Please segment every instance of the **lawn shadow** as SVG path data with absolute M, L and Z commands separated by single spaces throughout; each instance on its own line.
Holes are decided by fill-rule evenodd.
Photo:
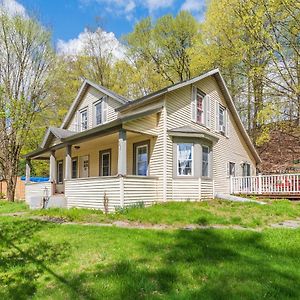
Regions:
M 42 230 L 49 229 L 53 224 L 36 220 L 19 219 L 0 223 L 0 286 L 5 287 L 0 289 L 0 299 L 27 299 L 31 297 L 36 293 L 38 286 L 37 280 L 45 274 L 53 276 L 58 281 L 72 289 L 78 290 L 78 286 L 74 287 L 62 276 L 57 273 L 54 269 L 49 267 L 49 265 L 58 266 L 67 256 L 71 246 L 66 242 L 60 243 L 56 243 L 42 240 L 38 237 L 37 233 Z M 87 296 L 83 298 L 89 299 Z
M 158 239 L 143 238 L 139 240 L 142 251 L 140 257 L 134 257 L 123 258 L 108 264 L 100 263 L 76 276 L 72 274 L 66 274 L 68 281 L 75 285 L 81 285 L 82 292 L 88 293 L 91 297 L 102 299 L 214 299 L 259 299 L 264 297 L 273 299 L 300 298 L 300 292 L 298 288 L 299 273 L 290 273 L 290 268 L 294 261 L 295 251 L 286 251 L 282 253 L 266 245 L 261 233 L 215 230 L 203 230 L 183 231 L 176 232 L 157 232 Z M 164 244 L 157 242 L 165 237 L 168 242 Z M 76 298 L 76 294 L 71 294 L 72 298 Z M 281 264 L 289 265 L 281 268 Z

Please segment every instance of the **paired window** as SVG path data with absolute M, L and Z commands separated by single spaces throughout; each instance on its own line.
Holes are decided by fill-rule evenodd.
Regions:
M 210 100 L 208 96 L 200 90 L 195 87 L 193 87 L 192 97 L 191 106 L 192 120 L 197 123 L 205 126 L 209 128 L 210 126 Z
M 77 158 L 73 159 L 72 160 L 72 178 L 77 178 L 78 168 L 78 162 Z
M 135 157 L 134 167 L 135 175 L 146 176 L 148 175 L 149 155 L 149 146 L 150 144 L 148 140 L 147 142 L 139 143 L 134 145 L 134 159 Z
M 109 150 L 100 151 L 100 167 L 99 165 L 100 174 L 98 175 L 103 176 L 110 176 L 111 174 L 111 149 L 107 149 Z
M 202 176 L 205 177 L 209 177 L 209 166 L 210 168 L 209 158 L 210 148 L 207 146 L 202 146 Z
M 193 149 L 194 145 L 191 143 L 181 143 L 177 145 L 177 175 L 180 176 L 192 176 L 193 174 Z
M 95 126 L 102 124 L 107 122 L 107 97 L 104 97 L 94 104 L 94 122 Z
M 235 163 L 233 162 L 229 162 L 228 167 L 228 171 L 229 169 L 228 174 L 230 176 L 236 176 L 236 172 Z
M 88 113 L 87 108 L 81 111 L 80 112 L 80 130 L 83 131 L 88 129 Z
M 62 184 L 63 182 L 63 161 L 58 161 L 57 164 L 57 182 L 58 184 Z

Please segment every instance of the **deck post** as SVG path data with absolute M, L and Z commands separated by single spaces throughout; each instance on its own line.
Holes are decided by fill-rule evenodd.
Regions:
M 126 175 L 127 171 L 127 162 L 126 164 L 127 156 L 127 145 L 126 130 L 122 129 L 121 128 L 119 132 L 118 147 L 118 175 Z
M 71 179 L 72 169 L 72 160 L 71 153 L 72 145 L 67 145 L 66 148 L 66 154 L 65 171 L 65 178 L 66 180 Z
M 262 194 L 262 175 L 260 172 L 258 175 L 258 194 Z
M 25 176 L 26 174 L 25 182 L 28 183 L 30 182 L 30 174 L 31 172 L 30 159 L 26 159 L 26 172 Z

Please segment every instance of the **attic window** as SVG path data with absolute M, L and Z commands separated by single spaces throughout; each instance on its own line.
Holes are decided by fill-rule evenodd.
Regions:
M 85 110 L 80 111 L 80 127 L 81 131 L 87 130 L 88 128 L 88 114 L 87 109 L 83 109 Z
M 107 122 L 107 114 L 108 110 L 107 105 L 107 97 L 103 97 L 98 101 L 94 103 L 94 126 L 96 126 Z

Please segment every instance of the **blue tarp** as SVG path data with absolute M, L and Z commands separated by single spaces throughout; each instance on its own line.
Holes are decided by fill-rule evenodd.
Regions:
M 45 182 L 49 181 L 49 177 L 30 177 L 30 181 L 33 182 Z M 25 178 L 27 177 L 23 176 L 22 175 L 21 180 L 25 181 L 27 179 Z

